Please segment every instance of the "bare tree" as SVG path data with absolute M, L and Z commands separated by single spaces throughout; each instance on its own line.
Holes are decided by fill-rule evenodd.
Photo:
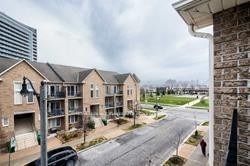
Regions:
M 182 139 L 184 135 L 185 131 L 184 129 L 177 128 L 176 131 L 176 135 L 175 139 L 174 139 L 172 144 L 173 144 L 176 150 L 176 154 L 178 157 L 179 153 L 179 147 L 183 140 Z

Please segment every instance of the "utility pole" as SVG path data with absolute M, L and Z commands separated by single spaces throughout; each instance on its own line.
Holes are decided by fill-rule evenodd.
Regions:
M 41 83 L 40 92 L 40 122 L 41 140 L 41 166 L 47 166 L 48 161 L 47 158 L 47 86 L 46 81 L 42 81 Z

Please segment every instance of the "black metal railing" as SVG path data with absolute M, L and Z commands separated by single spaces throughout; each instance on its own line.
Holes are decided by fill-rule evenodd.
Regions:
M 56 116 L 60 116 L 65 114 L 63 109 L 54 109 L 50 111 L 48 111 L 48 115 L 49 117 Z
M 65 92 L 61 91 L 59 91 L 57 92 L 48 94 L 48 98 L 65 98 Z

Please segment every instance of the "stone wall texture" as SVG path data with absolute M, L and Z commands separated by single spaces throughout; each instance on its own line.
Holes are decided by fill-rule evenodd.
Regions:
M 214 141 L 215 145 L 214 154 L 214 166 L 224 166 L 226 161 L 231 130 L 232 116 L 233 110 L 237 108 L 238 114 L 238 128 L 237 133 L 238 137 L 237 144 L 237 159 L 238 165 L 250 165 L 250 87 L 250 14 L 250 2 L 249 2 L 242 5 L 228 9 L 213 15 L 214 29 L 214 98 L 214 118 L 215 122 L 214 127 Z

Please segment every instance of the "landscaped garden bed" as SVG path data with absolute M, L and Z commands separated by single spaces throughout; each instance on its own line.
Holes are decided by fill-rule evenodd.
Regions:
M 202 122 L 202 126 L 208 126 L 209 124 L 209 122 L 207 121 L 203 123 Z
M 204 132 L 198 131 L 197 134 L 195 133 L 191 135 L 185 143 L 190 144 L 196 146 L 199 144 L 204 135 Z
M 56 137 L 63 143 L 69 142 L 70 141 L 74 139 L 80 138 L 82 136 L 83 132 L 82 130 L 75 130 L 71 131 L 66 131 L 68 132 L 64 131 L 61 131 L 57 132 L 57 136 Z
M 132 125 L 125 130 L 131 130 L 142 127 L 146 124 L 144 123 L 142 124 L 138 124 Z
M 103 142 L 108 140 L 106 137 L 102 136 L 103 137 L 99 137 L 90 141 L 91 142 L 82 143 L 76 146 L 76 150 L 79 151 L 95 145 L 98 144 L 99 144 Z
M 155 113 L 156 112 L 148 109 L 143 109 L 141 110 L 140 111 L 140 112 L 148 116 L 154 115 Z
M 180 156 L 175 155 L 173 156 L 166 161 L 163 165 L 164 166 L 183 166 L 187 160 L 187 159 L 184 158 Z

